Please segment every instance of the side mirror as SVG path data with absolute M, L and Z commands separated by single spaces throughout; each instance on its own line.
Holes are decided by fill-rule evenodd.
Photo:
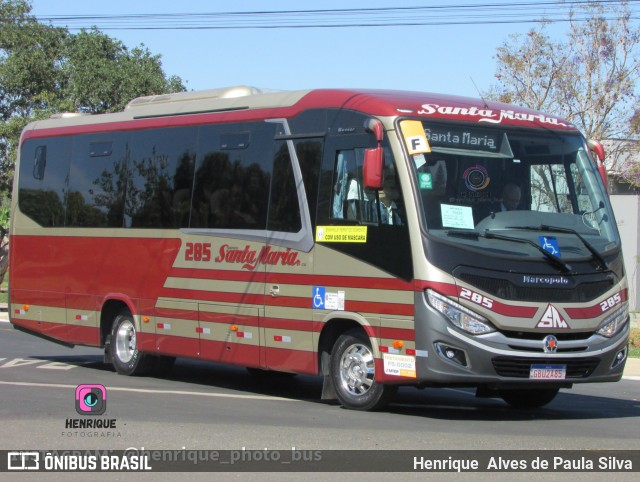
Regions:
M 608 184 L 608 180 L 606 170 L 604 163 L 605 155 L 605 151 L 603 146 L 600 142 L 593 140 L 588 140 L 587 144 L 591 152 L 594 153 L 597 160 L 596 164 L 600 175 L 604 184 L 605 188 L 606 188 Z
M 365 189 L 377 190 L 381 190 L 383 185 L 384 152 L 381 145 L 384 135 L 384 127 L 381 121 L 377 119 L 370 118 L 365 121 L 365 130 L 372 132 L 374 134 L 378 147 L 365 150 L 363 165 L 363 183 Z
M 365 149 L 363 165 L 363 183 L 365 189 L 380 190 L 383 188 L 383 177 L 384 155 L 384 149 L 379 145 L 377 148 Z

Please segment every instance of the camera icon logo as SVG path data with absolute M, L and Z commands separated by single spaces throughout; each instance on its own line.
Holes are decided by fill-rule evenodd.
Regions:
M 103 385 L 95 384 L 85 384 L 77 386 L 75 396 L 75 405 L 77 413 L 83 415 L 100 415 L 106 412 L 106 389 Z

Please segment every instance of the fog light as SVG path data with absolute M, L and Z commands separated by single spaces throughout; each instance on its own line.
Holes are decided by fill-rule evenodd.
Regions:
M 615 368 L 625 361 L 627 354 L 627 348 L 625 347 L 617 353 L 612 364 L 611 369 Z
M 439 355 L 447 361 L 452 362 L 456 364 L 464 367 L 468 367 L 467 357 L 465 351 L 437 342 L 439 343 L 435 343 L 436 350 Z

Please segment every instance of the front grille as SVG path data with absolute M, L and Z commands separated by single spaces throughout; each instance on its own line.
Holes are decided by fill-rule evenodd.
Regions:
M 596 358 L 574 359 L 551 358 L 551 359 L 504 357 L 497 357 L 492 359 L 494 367 L 498 375 L 503 377 L 522 378 L 529 378 L 530 370 L 532 365 L 566 365 L 566 378 L 585 378 L 591 375 L 598 365 L 601 359 Z
M 499 330 L 506 337 L 510 339 L 529 340 L 537 340 L 542 342 L 546 336 L 551 334 L 555 336 L 558 341 L 574 341 L 587 340 L 593 335 L 594 331 L 584 332 L 529 332 L 513 331 Z
M 457 276 L 465 282 L 479 289 L 502 299 L 507 299 L 515 301 L 550 302 L 583 302 L 592 300 L 603 294 L 612 288 L 614 284 L 612 279 L 605 279 L 594 281 L 578 283 L 575 287 L 563 288 L 558 286 L 550 287 L 528 287 L 518 286 L 507 279 L 501 279 L 476 275 L 468 273 L 461 273 Z

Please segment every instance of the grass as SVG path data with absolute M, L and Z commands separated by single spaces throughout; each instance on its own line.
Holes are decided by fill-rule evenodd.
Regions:
M 632 328 L 631 331 L 628 357 L 640 358 L 640 328 Z

